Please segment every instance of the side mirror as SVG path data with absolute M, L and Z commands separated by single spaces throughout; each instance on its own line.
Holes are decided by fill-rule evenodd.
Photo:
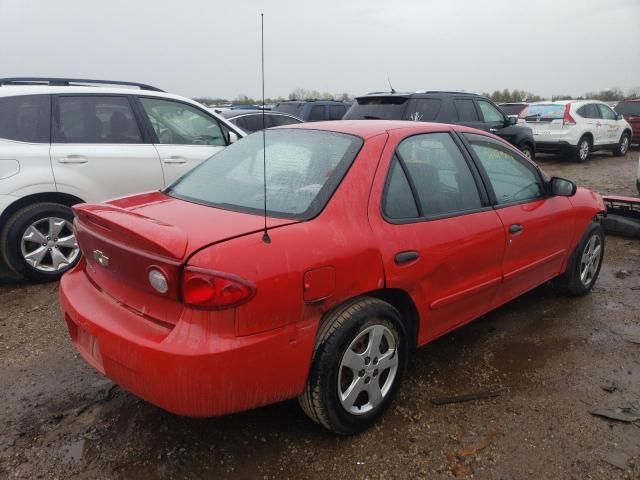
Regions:
M 238 136 L 235 132 L 231 131 L 229 133 L 229 143 L 232 144 L 238 141 L 239 137 Z
M 552 177 L 550 181 L 550 191 L 552 195 L 559 196 L 564 196 L 569 197 L 575 195 L 577 188 L 576 184 L 569 180 L 558 177 Z
M 624 118 L 625 117 L 621 114 L 617 114 L 616 116 L 616 120 L 623 120 Z
M 518 121 L 518 117 L 516 116 L 509 116 L 508 119 L 508 125 L 516 125 Z

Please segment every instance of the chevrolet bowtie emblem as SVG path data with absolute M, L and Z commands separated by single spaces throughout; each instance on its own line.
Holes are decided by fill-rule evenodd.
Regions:
M 100 266 L 105 267 L 109 266 L 109 257 L 99 250 L 94 250 L 93 252 L 93 256 Z

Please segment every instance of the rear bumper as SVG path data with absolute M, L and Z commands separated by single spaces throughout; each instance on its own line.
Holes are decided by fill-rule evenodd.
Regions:
M 229 320 L 220 317 L 221 313 L 187 311 L 173 328 L 157 325 L 125 307 L 97 289 L 84 273 L 84 261 L 75 268 L 63 276 L 60 286 L 61 307 L 72 341 L 83 358 L 96 369 L 130 392 L 164 409 L 177 414 L 198 417 L 222 415 L 272 403 L 297 396 L 305 386 L 315 335 L 315 325 L 296 324 L 264 333 L 243 337 L 221 333 L 219 324 Z M 234 311 L 230 310 L 225 314 L 233 323 Z

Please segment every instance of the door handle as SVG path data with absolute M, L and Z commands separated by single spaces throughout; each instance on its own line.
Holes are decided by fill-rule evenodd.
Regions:
M 520 224 L 513 224 L 509 226 L 509 233 L 514 234 L 521 232 L 525 228 Z
M 171 156 L 171 157 L 164 159 L 164 163 L 167 164 L 184 164 L 187 162 L 185 158 L 178 156 Z
M 88 163 L 88 159 L 85 157 L 81 155 L 68 155 L 70 156 L 63 157 L 58 159 L 58 163 L 65 164 L 83 164 Z
M 399 252 L 395 255 L 394 260 L 396 264 L 402 264 L 410 262 L 419 258 L 419 253 L 415 251 L 402 251 L 404 252 Z
M 491 133 L 495 133 L 499 130 L 495 128 L 490 128 L 489 131 Z

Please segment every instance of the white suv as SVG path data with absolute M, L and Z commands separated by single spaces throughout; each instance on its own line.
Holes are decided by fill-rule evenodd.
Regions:
M 230 123 L 191 100 L 164 92 L 148 85 L 112 81 L 44 78 L 0 79 L 0 251 L 9 267 L 18 274 L 35 281 L 55 280 L 78 261 L 80 253 L 73 234 L 71 205 L 82 202 L 97 202 L 138 192 L 161 189 L 222 148 L 244 135 Z
M 628 122 L 603 102 L 592 100 L 540 102 L 530 104 L 520 115 L 532 129 L 536 145 L 536 151 L 544 153 L 571 153 L 576 161 L 583 162 L 588 158 L 590 152 L 598 150 L 611 150 L 615 155 L 622 156 L 627 153 L 632 135 L 632 129 Z

